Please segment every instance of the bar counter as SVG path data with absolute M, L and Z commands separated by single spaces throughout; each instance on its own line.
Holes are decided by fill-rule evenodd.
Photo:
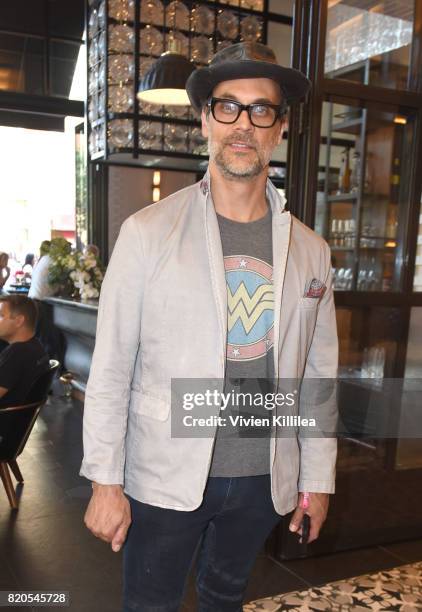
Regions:
M 69 298 L 57 297 L 44 299 L 44 303 L 47 308 L 50 321 L 62 332 L 65 340 L 64 368 L 73 374 L 72 387 L 79 392 L 84 393 L 91 363 L 95 342 L 98 305 L 98 300 L 80 301 Z

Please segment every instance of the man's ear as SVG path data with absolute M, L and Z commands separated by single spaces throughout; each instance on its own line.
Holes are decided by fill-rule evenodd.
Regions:
M 208 111 L 207 107 L 203 107 L 201 114 L 201 118 L 202 128 L 201 126 L 202 135 L 204 138 L 208 138 L 209 131 L 208 128 Z
M 22 328 L 25 324 L 25 319 L 24 315 L 17 315 L 16 317 L 15 315 L 15 319 L 16 325 L 17 327 Z

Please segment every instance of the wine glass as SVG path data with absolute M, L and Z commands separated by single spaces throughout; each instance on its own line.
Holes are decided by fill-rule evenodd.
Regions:
M 346 290 L 351 290 L 352 288 L 353 277 L 353 273 L 351 268 L 347 268 L 345 271 L 344 277 L 345 287 Z
M 111 112 L 129 112 L 133 109 L 134 100 L 133 87 L 126 85 L 124 86 L 110 85 L 108 94 L 108 100 L 109 108 Z
M 191 30 L 200 34 L 204 34 L 209 35 L 213 34 L 214 30 L 214 14 L 207 6 L 197 4 L 193 9 L 191 14 L 192 16 Z
M 133 79 L 134 75 L 134 63 L 133 56 L 128 54 L 121 54 L 117 55 L 109 56 L 109 76 L 112 83 L 116 83 L 128 81 Z
M 162 2 L 159 0 L 142 0 L 141 7 L 141 21 L 145 23 L 162 26 L 164 22 L 164 10 Z
M 139 144 L 140 148 L 145 149 L 153 149 L 158 150 L 162 149 L 161 136 L 161 125 L 157 123 L 142 121 L 139 124 Z
M 332 245 L 334 246 L 338 246 L 337 239 L 338 241 L 339 229 L 339 220 L 335 218 L 334 217 L 331 221 L 331 233 Z
M 166 13 L 166 23 L 168 26 L 176 28 L 178 30 L 189 30 L 190 14 L 189 9 L 179 0 L 174 0 L 167 6 Z
M 345 270 L 344 268 L 340 268 L 337 273 L 337 283 L 339 291 L 344 289 L 344 280 Z
M 119 21 L 134 20 L 134 0 L 108 0 L 109 16 Z
M 223 10 L 217 17 L 217 26 L 220 33 L 224 38 L 233 39 L 237 38 L 238 32 L 238 20 L 235 14 L 231 11 L 227 10 Z
M 163 37 L 160 31 L 156 28 L 147 24 L 140 32 L 140 48 L 141 52 L 147 54 L 157 56 L 161 55 L 163 48 Z
M 242 19 L 241 24 L 241 35 L 243 40 L 248 41 L 252 41 L 254 42 L 259 40 L 261 36 L 262 23 L 255 16 L 251 15 Z
M 133 52 L 134 44 L 134 29 L 125 24 L 120 24 L 118 25 L 111 25 L 109 29 L 109 49 L 118 52 L 125 52 L 129 53 Z
M 191 41 L 191 56 L 193 61 L 197 63 L 208 64 L 212 56 L 212 41 L 208 38 L 204 36 L 199 36 L 197 37 L 193 37 Z
M 186 128 L 182 126 L 170 124 L 166 124 L 164 128 L 164 140 L 165 148 L 171 151 L 186 152 L 186 136 L 187 138 Z
M 131 120 L 127 119 L 118 119 L 110 121 L 109 126 L 110 133 L 109 136 L 110 140 L 110 144 L 117 148 L 121 148 L 128 147 L 132 144 L 133 140 L 133 133 L 132 124 Z

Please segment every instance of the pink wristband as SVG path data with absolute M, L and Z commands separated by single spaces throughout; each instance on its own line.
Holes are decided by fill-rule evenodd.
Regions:
M 302 507 L 303 509 L 307 509 L 309 506 L 309 494 L 308 492 L 304 492 L 303 495 Z

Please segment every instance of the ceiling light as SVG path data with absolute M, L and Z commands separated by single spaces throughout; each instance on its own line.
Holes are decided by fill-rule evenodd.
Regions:
M 165 105 L 189 105 L 190 103 L 186 89 L 186 81 L 195 68 L 194 64 L 188 60 L 185 56 L 180 53 L 180 42 L 173 38 L 169 43 L 169 51 L 165 52 L 161 56 L 151 67 L 140 81 L 137 97 L 140 100 L 151 103 Z

